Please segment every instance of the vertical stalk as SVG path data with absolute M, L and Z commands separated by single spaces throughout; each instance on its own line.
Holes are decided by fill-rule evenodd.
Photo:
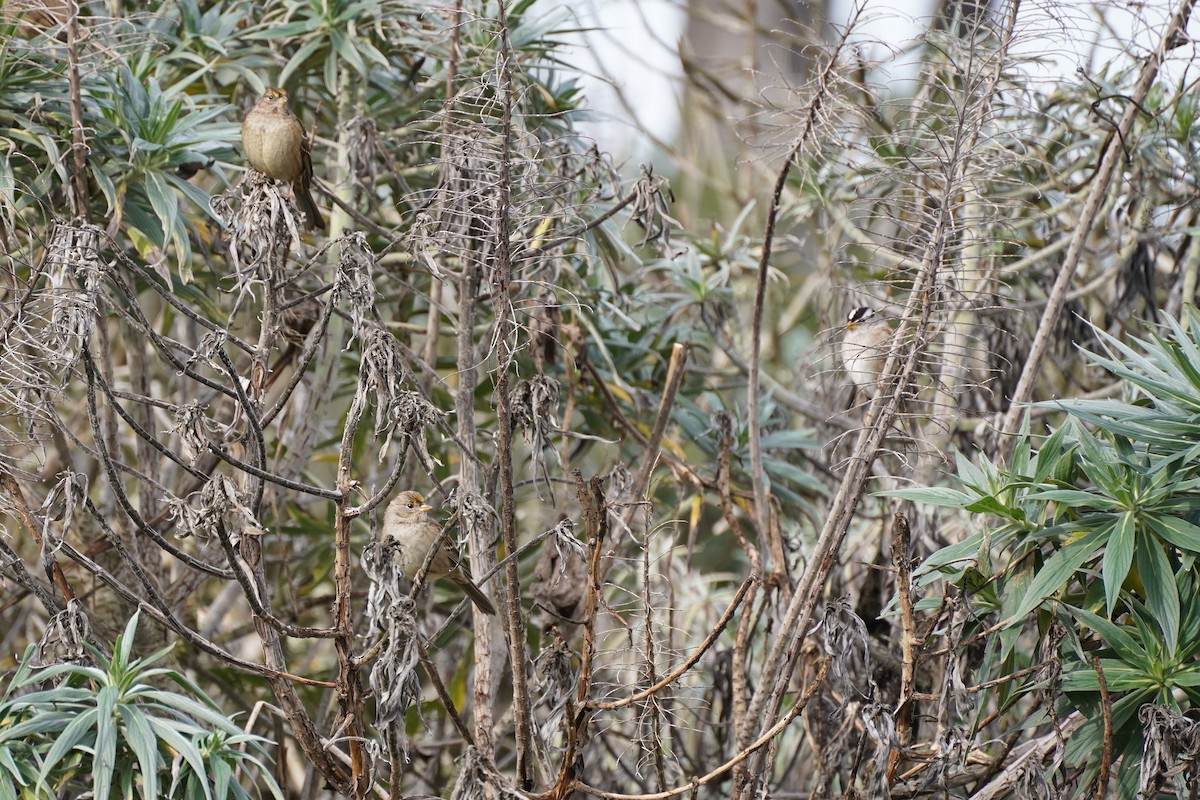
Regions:
M 86 222 L 90 221 L 87 182 L 87 146 L 83 116 L 80 78 L 78 60 L 79 16 L 80 9 L 77 0 L 68 0 L 68 17 L 66 29 L 67 39 L 67 66 L 71 116 L 72 152 L 71 198 L 75 218 Z
M 456 0 L 451 16 L 451 23 L 443 115 L 441 130 L 443 143 L 448 142 L 452 134 L 452 115 L 456 103 L 459 54 L 459 36 L 463 0 Z M 444 281 L 434 274 L 431 278 L 430 298 L 423 358 L 430 369 L 423 374 L 421 380 L 424 395 L 428 396 L 432 388 L 436 365 L 440 325 L 440 308 L 444 291 Z M 452 178 L 449 160 L 443 160 L 440 182 L 443 190 Z
M 509 379 L 513 358 L 509 327 L 516 329 L 512 319 L 511 287 L 510 216 L 510 192 L 512 148 L 512 107 L 514 100 L 512 82 L 511 51 L 507 27 L 506 4 L 501 0 L 498 8 L 502 54 L 501 75 L 503 103 L 502 146 L 498 192 L 498 227 L 496 241 L 495 281 L 497 310 L 498 374 L 496 388 L 497 423 L 497 462 L 501 501 L 501 528 L 506 554 L 513 555 L 518 551 L 515 522 L 512 440 L 512 410 Z M 525 672 L 527 660 L 518 566 L 516 558 L 507 558 L 505 563 L 506 591 L 502 595 L 512 673 L 513 709 L 516 730 L 517 782 L 522 789 L 529 790 L 534 787 L 533 748 L 529 692 Z
M 355 798 L 365 798 L 369 787 L 369 772 L 362 746 L 364 731 L 362 715 L 364 698 L 360 673 L 353 659 L 354 633 L 351 612 L 352 583 L 350 573 L 350 537 L 351 517 L 347 514 L 352 495 L 351 459 L 355 434 L 365 405 L 361 383 L 348 413 L 340 449 L 336 485 L 342 496 L 336 501 L 334 539 L 334 578 L 335 582 L 334 625 L 337 631 L 334 641 L 339 666 L 337 684 L 339 714 L 348 739 L 351 771 L 350 788 Z
M 798 135 L 787 154 L 773 186 L 756 278 L 751 333 L 751 354 L 749 359 L 747 396 L 749 437 L 750 475 L 753 489 L 755 522 L 761 540 L 766 539 L 768 557 L 775 562 L 771 567 L 775 574 L 786 575 L 786 563 L 778 526 L 773 522 L 761 444 L 760 394 L 761 380 L 762 332 L 766 288 L 780 203 L 793 165 L 805 148 L 812 145 L 818 124 L 829 98 L 830 88 L 838 67 L 841 53 L 848 43 L 844 36 L 830 57 L 817 81 L 817 86 Z M 855 28 L 861 8 L 857 7 L 846 29 Z
M 473 327 L 480 288 L 481 265 L 475 259 L 468 259 L 459 281 L 457 364 L 458 384 L 455 392 L 456 432 L 464 450 L 460 459 L 459 470 L 460 508 L 465 509 L 466 495 L 479 493 L 481 481 L 477 457 L 474 397 L 478 382 L 478 360 L 475 356 Z M 482 755 L 490 760 L 494 757 L 493 716 L 496 677 L 493 667 L 493 630 L 482 613 L 472 606 L 475 622 L 474 663 L 474 740 Z M 470 555 L 473 575 L 482 575 L 489 571 L 495 560 L 488 557 L 487 528 L 471 525 Z M 461 518 L 466 521 L 469 515 L 463 514 Z
M 365 702 L 361 676 L 353 655 L 355 638 L 351 611 L 352 589 L 350 546 L 351 518 L 348 513 L 351 503 L 353 488 L 351 465 L 355 435 L 366 405 L 361 383 L 347 414 L 339 451 L 336 486 L 341 495 L 335 506 L 334 531 L 334 577 L 335 583 L 334 626 L 337 630 L 334 642 L 338 663 L 337 694 L 339 717 L 347 740 L 350 763 L 349 789 L 354 798 L 366 798 L 370 785 L 369 765 L 362 744 L 364 737 L 363 713 Z M 339 69 L 338 90 L 336 174 L 334 178 L 334 191 L 342 201 L 353 206 L 354 182 L 348 179 L 350 172 L 346 122 L 353 117 L 357 94 L 350 69 L 344 65 Z M 330 217 L 330 237 L 336 239 L 346 229 L 350 216 L 336 203 Z M 340 347 L 328 347 L 334 365 L 340 356 Z M 343 323 L 331 326 L 331 336 L 339 337 Z
M 1021 1 L 1011 0 L 998 45 L 988 54 L 994 65 L 988 80 L 966 98 L 953 122 L 956 136 L 949 142 L 941 173 L 941 202 L 925 244 L 924 253 L 880 378 L 881 389 L 866 413 L 873 423 L 860 430 L 858 439 L 807 567 L 788 606 L 778 633 L 771 644 L 748 713 L 750 724 L 765 729 L 776 719 L 827 577 L 836 560 L 873 464 L 924 352 L 931 320 L 932 306 L 929 300 L 945 265 L 947 243 L 954 231 L 954 206 L 950 199 L 960 196 L 968 184 L 966 173 L 975 160 L 975 150 L 997 90 L 1016 24 Z M 735 800 L 753 797 L 769 782 L 769 763 L 761 751 L 751 757 L 743 781 L 733 788 Z

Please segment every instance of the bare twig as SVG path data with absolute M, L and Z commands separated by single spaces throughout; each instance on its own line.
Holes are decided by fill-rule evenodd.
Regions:
M 577 781 L 573 788 L 584 793 L 607 800 L 661 800 L 695 792 L 697 788 L 723 778 L 746 759 L 771 743 L 807 705 L 823 682 L 830 663 L 828 657 L 822 663 L 812 681 L 791 709 L 756 739 L 723 764 L 703 776 L 697 777 L 685 785 L 661 792 L 644 794 L 623 794 L 604 791 Z
M 636 501 L 645 495 L 653 469 L 658 460 L 661 442 L 670 418 L 675 399 L 685 374 L 686 363 L 690 349 L 688 345 L 681 343 L 674 343 L 666 378 L 655 423 L 647 442 L 641 465 L 630 487 L 630 497 Z

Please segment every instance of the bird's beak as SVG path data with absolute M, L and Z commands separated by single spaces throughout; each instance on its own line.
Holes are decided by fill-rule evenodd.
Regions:
M 422 504 L 419 509 L 422 512 L 427 513 L 433 510 L 433 507 L 426 504 Z
M 847 330 L 851 331 L 856 330 L 857 326 L 858 327 L 857 323 L 849 323 L 847 326 Z

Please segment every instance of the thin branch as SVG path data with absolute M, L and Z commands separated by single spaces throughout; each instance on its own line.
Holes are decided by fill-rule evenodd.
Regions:
M 715 643 L 732 618 L 737 608 L 742 602 L 750 588 L 757 583 L 752 575 L 743 582 L 727 608 L 705 639 L 690 656 L 669 673 L 650 686 L 627 697 L 611 701 L 588 700 L 584 704 L 587 708 L 595 710 L 611 710 L 627 706 L 645 699 L 669 686 L 686 674 Z
M 72 191 L 70 195 L 75 216 L 85 222 L 90 222 L 90 213 L 87 174 L 87 156 L 88 148 L 85 131 L 79 61 L 78 45 L 80 32 L 79 21 L 80 8 L 77 0 L 68 0 L 66 32 L 67 38 L 67 66 L 70 103 L 72 145 L 71 150 L 72 159 L 71 182 Z
M 653 469 L 658 460 L 663 437 L 674 406 L 675 399 L 683 380 L 690 347 L 686 344 L 677 342 L 673 345 L 665 382 L 654 426 L 646 443 L 646 447 L 639 470 L 630 487 L 630 497 L 636 501 L 645 495 Z
M 798 714 L 805 709 L 818 689 L 822 685 L 831 660 L 827 657 L 821 664 L 815 677 L 791 709 L 761 735 L 725 763 L 701 777 L 695 778 L 687 784 L 665 791 L 646 794 L 626 794 L 607 792 L 577 781 L 572 788 L 584 793 L 607 800 L 661 800 L 695 792 L 699 787 L 723 778 L 746 759 L 773 741 L 776 736 L 785 729 Z

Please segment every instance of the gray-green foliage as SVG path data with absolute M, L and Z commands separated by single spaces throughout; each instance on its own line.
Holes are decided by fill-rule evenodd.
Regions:
M 264 739 L 241 730 L 196 684 L 175 670 L 152 666 L 170 652 L 170 646 L 142 659 L 131 656 L 139 618 L 136 613 L 116 642 L 111 658 L 89 647 L 93 665 L 66 663 L 35 667 L 36 645 L 27 647 L 0 700 L 0 798 L 55 796 L 78 796 L 88 791 L 97 800 L 119 797 L 233 800 L 262 796 L 283 797 L 265 761 Z

